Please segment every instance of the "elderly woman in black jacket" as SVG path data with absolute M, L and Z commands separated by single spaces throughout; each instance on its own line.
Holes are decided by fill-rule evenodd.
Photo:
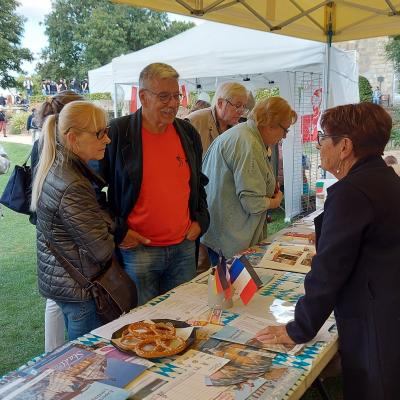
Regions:
M 289 322 L 286 326 L 266 328 L 259 332 L 258 339 L 270 343 L 305 343 L 313 338 L 330 314 L 334 310 L 339 334 L 339 343 L 343 372 L 344 399 L 398 400 L 398 377 L 400 369 L 400 349 L 398 342 L 400 327 L 400 180 L 392 168 L 387 166 L 381 156 L 390 137 L 392 122 L 388 113 L 380 106 L 369 103 L 361 103 L 328 109 L 322 116 L 321 125 L 324 131 L 319 133 L 318 140 L 322 167 L 332 173 L 339 181 L 328 189 L 328 194 L 323 213 L 315 219 L 317 253 L 312 262 L 312 267 L 305 279 L 305 294 L 296 305 L 294 321 Z
M 100 325 L 100 321 L 97 316 L 94 301 L 90 293 L 82 289 L 79 285 L 58 262 L 47 245 L 48 241 L 84 275 L 89 279 L 100 273 L 112 256 L 114 245 L 110 219 L 99 207 L 92 184 L 100 184 L 100 179 L 86 166 L 89 161 L 103 158 L 106 145 L 111 142 L 108 136 L 107 118 L 104 110 L 91 103 L 83 101 L 75 101 L 66 105 L 58 116 L 52 115 L 47 118 L 43 126 L 43 145 L 33 184 L 31 209 L 37 213 L 37 245 L 39 290 L 42 295 L 55 301 L 62 310 L 67 329 L 69 340 L 75 339 Z

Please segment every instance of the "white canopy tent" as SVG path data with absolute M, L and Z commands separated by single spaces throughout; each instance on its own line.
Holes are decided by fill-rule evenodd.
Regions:
M 114 84 L 112 72 L 112 63 L 110 63 L 96 69 L 90 70 L 88 73 L 90 92 L 93 93 L 97 93 L 108 92 L 113 93 L 114 89 Z
M 140 71 L 148 64 L 154 62 L 163 62 L 171 65 L 179 72 L 181 81 L 191 91 L 201 86 L 201 90 L 214 90 L 221 82 L 229 80 L 239 81 L 251 90 L 268 87 L 272 84 L 279 87 L 281 96 L 287 99 L 299 114 L 299 122 L 291 132 L 301 132 L 300 124 L 302 111 L 298 106 L 299 101 L 312 104 L 314 89 L 321 89 L 323 102 L 329 106 L 359 102 L 358 81 L 358 70 L 354 55 L 332 47 L 330 52 L 329 75 L 327 69 L 328 47 L 323 43 L 300 39 L 212 22 L 208 22 L 193 28 L 162 42 L 136 52 L 113 59 L 111 64 L 115 99 L 118 85 L 125 87 L 138 85 Z M 290 219 L 301 211 L 302 179 L 302 139 L 300 134 L 291 134 L 284 142 L 283 148 L 285 187 L 285 207 L 286 219 Z M 328 75 L 330 89 L 327 96 L 326 84 Z M 306 81 L 302 78 L 307 73 L 311 78 Z M 92 90 L 97 84 L 91 80 L 90 85 Z M 105 83 L 104 74 L 100 79 Z

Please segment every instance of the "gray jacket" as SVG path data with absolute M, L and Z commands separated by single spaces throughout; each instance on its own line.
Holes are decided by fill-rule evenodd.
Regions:
M 56 158 L 44 182 L 37 206 L 37 246 L 38 284 L 40 293 L 47 298 L 63 301 L 80 301 L 90 299 L 91 295 L 84 290 L 72 279 L 64 268 L 59 264 L 46 244 L 47 238 L 86 278 L 91 278 L 100 272 L 111 258 L 114 247 L 111 220 L 97 203 L 92 183 L 100 184 L 101 178 L 97 177 L 77 156 L 70 155 L 68 160 L 63 161 L 62 153 L 58 147 Z

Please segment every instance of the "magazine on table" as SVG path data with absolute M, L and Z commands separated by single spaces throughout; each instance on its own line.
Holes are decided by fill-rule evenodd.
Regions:
M 283 242 L 273 242 L 269 247 L 257 267 L 260 268 L 266 268 L 301 273 L 306 273 L 310 271 L 312 259 L 315 254 L 315 247 L 312 245 L 296 245 Z
M 121 389 L 146 370 L 147 366 L 126 362 L 117 358 L 96 353 L 86 346 L 72 343 L 58 351 L 51 353 L 35 364 L 17 372 L 20 381 L 17 386 L 10 382 L 8 386 L 0 386 L 0 393 L 6 400 L 39 399 L 50 398 L 56 400 L 66 400 L 75 398 L 81 394 L 81 399 L 95 399 L 114 400 L 127 398 L 127 392 Z
M 303 344 L 274 344 L 262 342 L 256 339 L 257 333 L 267 326 L 276 326 L 277 324 L 265 319 L 249 315 L 241 315 L 230 323 L 214 334 L 213 333 L 212 338 L 225 341 L 242 344 L 266 350 L 294 355 L 298 354 L 304 346 Z

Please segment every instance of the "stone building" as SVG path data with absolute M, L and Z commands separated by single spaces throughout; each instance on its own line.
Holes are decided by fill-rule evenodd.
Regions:
M 373 89 L 379 86 L 383 95 L 388 99 L 389 105 L 396 104 L 400 104 L 400 92 L 399 75 L 395 73 L 393 63 L 387 60 L 385 50 L 385 46 L 389 39 L 388 37 L 379 37 L 373 38 L 334 43 L 334 46 L 342 50 L 357 50 L 357 59 L 359 67 L 359 73 L 368 79 Z

